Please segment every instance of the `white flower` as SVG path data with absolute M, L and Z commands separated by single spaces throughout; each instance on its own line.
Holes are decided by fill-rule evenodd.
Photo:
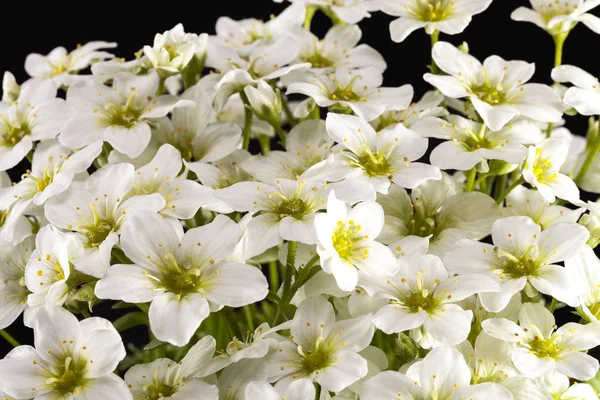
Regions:
M 71 148 L 79 148 L 101 139 L 107 142 L 120 152 L 134 158 L 141 154 L 148 145 L 151 137 L 151 126 L 156 118 L 162 117 L 177 107 L 194 105 L 190 100 L 181 100 L 174 96 L 166 95 L 157 97 L 156 93 L 159 83 L 159 75 L 154 72 L 144 76 L 137 76 L 125 73 L 119 73 L 114 79 L 112 88 L 98 82 L 89 81 L 85 82 L 78 82 L 69 87 L 67 94 L 67 103 L 73 106 L 78 111 L 77 115 L 66 124 L 59 139 L 62 144 Z
M 59 195 L 53 197 L 45 204 L 45 215 L 49 222 L 59 228 L 75 232 L 84 244 L 85 251 L 83 255 L 74 260 L 75 267 L 82 272 L 99 278 L 103 276 L 109 265 L 112 247 L 118 243 L 121 230 L 128 218 L 143 210 L 158 212 L 164 208 L 165 200 L 158 194 L 131 197 L 125 200 L 133 185 L 134 179 L 134 168 L 129 164 L 113 164 L 104 167 L 90 176 L 86 186 L 79 188 L 72 188 Z
M 598 360 L 580 351 L 590 349 L 600 344 L 600 323 L 596 322 L 585 325 L 574 323 L 568 323 L 558 328 L 555 324 L 555 319 L 551 312 L 541 305 L 536 303 L 526 303 L 521 306 L 519 317 L 519 325 L 511 321 L 501 318 L 488 319 L 482 323 L 484 331 L 489 335 L 512 344 L 512 360 L 521 373 L 534 377 L 544 376 L 555 371 L 579 380 L 588 380 L 595 376 L 599 367 Z
M 239 182 L 244 182 L 249 181 L 252 177 L 240 166 L 251 157 L 250 153 L 246 150 L 238 149 L 226 157 L 210 163 L 206 162 L 194 162 L 190 163 L 184 162 L 185 166 L 195 173 L 202 185 L 213 191 L 213 201 L 209 204 L 204 205 L 203 208 L 221 213 L 232 213 L 234 210 L 221 200 L 214 197 L 214 191 L 218 189 L 229 187 Z
M 325 390 L 338 392 L 352 384 L 367 374 L 367 361 L 357 353 L 366 348 L 372 340 L 374 330 L 370 314 L 357 318 L 336 321 L 336 316 L 332 305 L 323 298 L 314 296 L 305 300 L 298 308 L 292 322 L 290 339 L 280 343 L 279 347 L 270 360 L 269 381 L 280 381 L 282 385 L 301 380 L 315 381 Z
M 425 93 L 420 101 L 411 103 L 409 107 L 404 110 L 398 111 L 389 111 L 385 112 L 380 116 L 370 122 L 376 131 L 380 131 L 401 122 L 405 127 L 410 128 L 413 123 L 424 117 L 442 117 L 448 114 L 447 110 L 439 105 L 446 99 L 442 94 L 436 91 L 430 91 Z
M 248 100 L 249 105 L 256 116 L 262 120 L 270 122 L 273 125 L 280 125 L 282 106 L 282 100 L 279 90 L 275 91 L 271 86 L 263 80 L 258 80 L 257 87 L 251 86 L 247 86 L 244 88 L 244 92 Z
M 156 34 L 154 41 L 153 46 L 144 46 L 143 50 L 144 54 L 148 59 L 154 68 L 163 76 L 168 76 L 179 73 L 189 64 L 193 57 L 197 54 L 200 61 L 204 58 L 206 51 L 206 45 L 208 38 L 208 34 L 203 34 L 199 36 L 192 34 L 186 34 L 182 24 L 177 24 L 174 28 L 161 34 Z
M 224 369 L 220 375 L 217 384 L 219 391 L 219 400 L 236 400 L 243 399 L 245 395 L 245 389 L 249 383 L 259 381 L 267 381 L 268 377 L 268 365 L 266 361 L 262 359 L 245 359 L 231 365 Z
M 30 222 L 23 214 L 28 204 L 19 202 L 14 205 L 14 195 L 10 193 L 12 190 L 11 180 L 9 176 L 6 172 L 0 171 L 0 247 L 12 244 L 16 244 L 32 233 L 32 227 Z
M 27 310 L 27 298 L 30 292 L 25 285 L 25 268 L 31 255 L 35 248 L 35 237 L 31 234 L 14 246 L 0 246 L 0 288 L 0 329 L 3 329 L 11 325 L 23 311 Z
M 242 342 L 239 338 L 233 338 L 226 348 L 227 355 L 232 362 L 238 362 L 244 359 L 259 359 L 265 357 L 270 350 L 277 347 L 282 338 L 276 332 L 283 330 L 287 330 L 290 328 L 291 320 L 272 328 L 271 329 L 267 323 L 263 323 L 252 332 L 248 332 L 246 340 Z
M 393 42 L 402 42 L 411 33 L 420 28 L 424 28 L 428 34 L 432 34 L 436 30 L 446 34 L 453 35 L 463 32 L 471 20 L 473 15 L 481 13 L 488 8 L 493 0 L 452 0 L 376 0 L 376 4 L 384 13 L 399 17 L 390 24 L 390 31 Z
M 0 102 L 0 171 L 5 171 L 17 165 L 32 149 L 34 141 L 49 139 L 56 137 L 70 117 L 71 111 L 63 99 L 57 98 L 57 87 L 49 80 L 33 79 L 23 84 L 17 99 L 9 105 Z
M 151 329 L 158 339 L 179 346 L 187 344 L 204 319 L 208 316 L 211 310 L 209 302 L 217 309 L 222 306 L 239 307 L 262 300 L 268 292 L 267 280 L 258 269 L 249 265 L 223 261 L 233 252 L 238 239 L 238 225 L 225 216 L 219 216 L 210 224 L 189 230 L 183 235 L 155 213 L 141 213 L 131 218 L 125 226 L 121 241 L 124 252 L 135 264 L 131 265 L 119 264 L 111 266 L 106 275 L 96 286 L 96 295 L 100 298 L 117 299 L 132 303 L 151 302 L 149 316 Z
M 441 173 L 438 168 L 419 162 L 412 162 L 423 156 L 427 149 L 427 139 L 423 138 L 399 124 L 390 129 L 377 132 L 365 121 L 359 117 L 329 113 L 326 122 L 327 130 L 331 138 L 342 146 L 339 151 L 334 152 L 328 159 L 312 167 L 308 176 L 313 176 L 332 181 L 338 181 L 345 178 L 365 177 L 378 193 L 386 194 L 392 182 L 400 186 L 408 188 L 414 188 L 425 181 L 441 179 Z
M 382 73 L 373 67 L 368 67 L 359 69 L 338 68 L 333 72 L 324 71 L 319 74 L 306 72 L 301 82 L 290 83 L 286 94 L 299 93 L 309 96 L 321 107 L 329 107 L 333 110 L 339 111 L 349 109 L 361 118 L 368 121 L 375 119 L 384 112 L 390 110 L 403 110 L 408 107 L 413 95 L 412 85 L 406 85 L 396 88 L 380 87 L 383 81 Z
M 131 400 L 132 397 L 124 381 L 113 373 L 119 363 L 126 355 L 125 349 L 118 333 L 109 321 L 101 318 L 89 318 L 81 322 L 66 310 L 56 307 L 45 307 L 38 313 L 34 326 L 35 347 L 21 346 L 18 356 L 0 360 L 0 387 L 11 396 L 21 399 L 33 398 L 38 399 L 50 398 L 59 400 L 78 399 L 101 400 Z
M 173 109 L 172 119 L 164 118 L 159 120 L 158 128 L 154 133 L 154 138 L 160 143 L 168 143 L 180 151 L 181 157 L 187 161 L 212 162 L 224 158 L 241 146 L 242 138 L 242 130 L 237 126 L 228 122 L 219 122 L 211 104 L 211 98 L 201 85 L 195 85 L 182 94 L 181 98 L 194 102 L 196 106 Z
M 298 57 L 298 61 L 310 63 L 312 70 L 319 69 L 335 69 L 342 68 L 347 69 L 372 67 L 381 72 L 385 70 L 387 65 L 381 54 L 370 46 L 365 44 L 357 45 L 361 38 L 362 32 L 358 25 L 351 25 L 343 24 L 333 26 L 326 34 L 322 40 L 309 31 L 303 31 L 300 35 L 300 51 Z
M 251 382 L 246 386 L 245 399 L 250 400 L 279 400 L 283 399 L 290 400 L 300 400 L 313 399 L 315 396 L 315 389 L 312 383 L 308 380 L 303 379 L 292 383 L 286 389 L 279 392 L 272 386 L 266 382 Z
M 82 283 L 82 274 L 72 268 L 72 260 L 82 256 L 84 251 L 81 241 L 73 234 L 60 232 L 57 228 L 51 225 L 41 228 L 36 237 L 36 249 L 32 253 L 25 269 L 25 282 L 28 289 L 32 292 L 27 299 L 28 305 L 33 308 L 42 306 L 46 304 L 50 306 L 62 306 L 66 301 L 72 289 Z
M 576 109 L 581 115 L 595 115 L 600 114 L 600 84 L 597 78 L 580 68 L 572 65 L 562 65 L 552 70 L 552 79 L 556 82 L 567 82 L 573 84 L 566 92 L 563 100 L 565 104 Z
M 215 192 L 214 197 L 223 201 L 234 210 L 242 212 L 261 213 L 249 222 L 247 231 L 250 238 L 256 238 L 259 242 L 253 244 L 264 251 L 278 244 L 283 240 L 296 241 L 308 244 L 315 244 L 317 240 L 317 233 L 315 229 L 315 218 L 317 211 L 326 207 L 326 185 L 319 181 L 278 179 L 274 185 L 258 182 L 241 182 Z
M 444 119 L 432 117 L 422 118 L 411 125 L 411 129 L 425 137 L 433 137 L 447 140 L 435 148 L 430 156 L 431 164 L 443 169 L 469 170 L 485 160 L 502 160 L 512 164 L 517 164 L 521 162 L 527 157 L 528 151 L 524 145 L 538 143 L 542 138 L 542 134 L 539 128 L 530 122 L 523 120 L 509 124 L 498 131 L 492 131 L 479 123 L 459 116 L 449 115 Z
M 479 273 L 490 277 L 500 284 L 501 290 L 496 293 L 482 293 L 479 298 L 487 311 L 499 312 L 506 306 L 513 295 L 524 288 L 528 294 L 535 294 L 538 290 L 572 306 L 577 306 L 576 287 L 569 273 L 562 267 L 555 264 L 566 259 L 581 250 L 589 237 L 588 231 L 580 225 L 572 223 L 560 223 L 542 231 L 539 225 L 527 217 L 518 216 L 499 219 L 493 224 L 492 233 L 493 245 L 466 240 L 457 243 L 455 248 L 447 252 L 443 258 L 445 264 L 451 272 L 461 274 Z
M 47 79 L 52 80 L 57 87 L 68 86 L 79 80 L 91 78 L 88 76 L 78 76 L 77 73 L 95 63 L 108 59 L 113 58 L 113 54 L 100 50 L 112 48 L 115 48 L 118 44 L 101 41 L 93 41 L 82 46 L 80 45 L 70 53 L 63 47 L 58 47 L 53 50 L 46 56 L 40 54 L 34 53 L 28 55 L 25 61 L 25 70 L 32 78 Z
M 329 156 L 334 141 L 328 136 L 324 120 L 307 120 L 293 127 L 286 137 L 286 151 L 273 150 L 265 155 L 252 156 L 243 162 L 242 168 L 259 181 L 270 182 L 280 178 L 291 179 L 303 179 L 304 172 L 314 165 L 324 160 Z
M 363 287 L 371 296 L 389 299 L 391 303 L 381 308 L 373 318 L 374 325 L 385 333 L 390 334 L 416 329 L 421 329 L 434 340 L 445 345 L 454 346 L 466 340 L 471 328 L 472 311 L 463 309 L 454 303 L 462 300 L 476 293 L 497 291 L 499 287 L 492 279 L 476 274 L 450 277 L 441 260 L 434 255 L 422 255 L 402 258 L 395 273 L 388 277 L 376 278 L 361 274 L 359 278 L 359 286 Z
M 366 202 L 360 203 L 351 209 L 343 202 L 336 198 L 335 191 L 331 191 L 327 203 L 327 213 L 316 215 L 315 220 L 315 225 L 317 236 L 317 252 L 320 257 L 320 264 L 325 272 L 333 274 L 340 289 L 347 291 L 355 290 L 358 279 L 358 269 L 370 275 L 381 276 L 389 275 L 395 267 L 395 257 L 391 250 L 375 240 L 381 232 L 384 217 L 383 210 L 380 205 L 374 202 Z
M 221 45 L 234 49 L 241 56 L 246 56 L 255 48 L 271 44 L 279 39 L 283 37 L 294 37 L 300 28 L 305 18 L 305 8 L 298 4 L 293 4 L 276 16 L 272 15 L 268 21 L 251 18 L 236 21 L 228 17 L 220 17 L 215 25 L 216 36 L 210 36 L 210 43 Z M 211 58 L 220 56 L 213 51 L 207 56 Z
M 154 158 L 147 164 L 136 170 L 132 187 L 128 196 L 146 195 L 156 193 L 160 194 L 165 199 L 165 205 L 160 214 L 167 217 L 182 219 L 188 219 L 193 217 L 201 206 L 213 202 L 212 191 L 196 182 L 185 178 L 186 173 L 179 175 L 182 168 L 182 160 L 179 151 L 170 145 L 165 143 L 159 150 Z
M 393 371 L 385 371 L 366 381 L 360 390 L 361 400 L 393 400 L 401 398 L 412 399 L 463 400 L 484 400 L 488 399 L 501 400 L 512 400 L 513 398 L 509 391 L 500 385 L 492 383 L 486 383 L 470 386 L 471 378 L 471 372 L 462 355 L 455 349 L 448 347 L 441 347 L 433 350 L 421 361 L 416 362 L 409 367 L 405 374 Z
M 529 9 L 525 7 L 519 7 L 511 14 L 511 18 L 516 21 L 530 22 L 535 24 L 553 35 L 557 35 L 563 33 L 568 33 L 579 21 L 596 33 L 600 33 L 600 20 L 595 16 L 588 12 L 600 4 L 597 0 L 578 0 L 558 2 L 539 0 L 530 0 L 533 9 Z
M 48 140 L 38 146 L 34 152 L 30 171 L 23 175 L 20 182 L 9 188 L 0 189 L 0 209 L 9 211 L 10 215 L 3 227 L 3 237 L 10 237 L 20 230 L 23 222 L 21 215 L 28 213 L 36 206 L 41 206 L 50 198 L 67 190 L 77 175 L 87 176 L 86 170 L 100 153 L 102 149 L 102 141 L 97 141 L 76 152 L 59 144 L 57 140 Z
M 558 122 L 562 114 L 562 103 L 557 93 L 548 86 L 540 84 L 527 84 L 535 70 L 534 64 L 530 64 L 523 61 L 506 61 L 497 56 L 488 57 L 482 65 L 477 59 L 446 42 L 437 42 L 433 48 L 433 58 L 440 69 L 450 75 L 443 75 L 425 74 L 424 79 L 437 88 L 446 96 L 452 98 L 468 98 L 475 109 L 489 128 L 494 131 L 499 130 L 515 117 L 520 115 L 540 122 Z
M 376 11 L 377 9 L 372 0 L 288 0 L 293 3 L 301 3 L 307 6 L 318 6 L 323 7 L 327 10 L 333 12 L 336 17 L 346 24 L 356 24 L 364 19 L 370 17 L 369 11 Z M 276 2 L 280 3 L 284 0 L 273 0 Z
M 217 120 L 223 122 L 230 122 L 235 124 L 242 128 L 245 126 L 245 105 L 241 98 L 240 94 L 236 93 L 229 97 L 225 106 L 217 114 Z M 275 137 L 275 131 L 273 126 L 266 121 L 261 120 L 253 117 L 250 131 L 251 137 L 257 137 L 260 135 L 264 135 L 270 137 Z M 212 109 L 212 104 L 209 105 Z
M 385 221 L 380 240 L 394 248 L 397 240 L 407 237 L 417 237 L 424 238 L 429 244 L 429 253 L 441 256 L 447 251 L 451 249 L 458 240 L 466 238 L 479 240 L 490 234 L 492 225 L 499 216 L 499 208 L 491 197 L 479 192 L 464 193 L 451 176 L 444 172 L 441 180 L 432 180 L 423 183 L 413 190 L 409 196 L 406 190 L 393 184 L 387 195 L 378 195 L 377 201 L 383 207 L 385 214 Z
M 576 293 L 579 299 L 579 304 L 581 316 L 589 321 L 596 322 L 600 321 L 600 261 L 589 246 L 585 246 L 582 250 L 565 260 L 565 268 L 573 278 L 576 285 Z
M 529 217 L 544 230 L 554 225 L 561 223 L 576 223 L 580 216 L 585 209 L 581 208 L 576 210 L 572 210 L 563 206 L 553 205 L 543 198 L 538 190 L 528 189 L 523 186 L 518 186 L 506 197 L 506 208 L 502 209 L 503 216 L 525 216 Z
M 13 102 L 18 98 L 21 88 L 17 82 L 14 76 L 11 72 L 6 71 L 3 76 L 2 83 L 2 102 L 9 104 Z
M 221 48 L 215 51 L 218 57 L 211 66 L 225 72 L 215 87 L 216 93 L 214 105 L 217 112 L 222 109 L 231 95 L 240 92 L 248 85 L 256 85 L 259 79 L 267 81 L 285 76 L 293 71 L 310 68 L 310 64 L 304 63 L 285 66 L 295 60 L 299 51 L 299 44 L 294 40 L 283 36 L 272 44 L 255 48 L 251 50 L 247 58 L 240 57 L 232 50 Z
M 591 399 L 595 400 L 598 396 L 594 388 L 588 384 L 575 382 L 571 385 L 568 377 L 558 373 L 554 373 L 536 379 L 537 384 L 549 392 L 553 399 L 560 400 L 582 400 Z
M 212 336 L 206 336 L 191 347 L 184 358 L 179 362 L 164 358 L 157 359 L 151 363 L 135 365 L 127 371 L 124 378 L 135 400 L 150 400 L 168 398 L 175 400 L 186 400 L 190 398 L 201 400 L 218 400 L 218 390 L 216 386 L 206 382 L 203 378 L 225 367 L 229 362 L 221 358 L 212 358 L 215 352 L 216 342 Z
M 571 178 L 561 173 L 560 169 L 565 161 L 568 154 L 569 148 L 568 141 L 561 139 L 552 138 L 546 139 L 534 146 L 529 146 L 529 153 L 523 168 L 523 179 L 537 189 L 544 198 L 549 202 L 554 202 L 556 197 L 573 202 L 579 201 L 579 190 Z

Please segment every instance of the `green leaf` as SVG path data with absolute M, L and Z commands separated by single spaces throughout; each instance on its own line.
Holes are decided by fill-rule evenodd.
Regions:
M 113 324 L 119 333 L 140 325 L 149 325 L 149 321 L 148 317 L 145 313 L 140 311 L 135 311 L 137 312 L 132 312 L 125 315 L 117 319 Z

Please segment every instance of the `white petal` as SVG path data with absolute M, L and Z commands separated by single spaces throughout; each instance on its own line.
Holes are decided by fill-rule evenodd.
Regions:
M 320 371 L 319 375 L 314 378 L 325 390 L 339 392 L 366 375 L 368 371 L 367 361 L 359 355 L 350 351 L 342 351 L 335 354 L 337 358 L 334 364 Z
M 417 328 L 423 325 L 427 319 L 427 313 L 423 311 L 416 313 L 412 313 L 406 308 L 394 305 L 386 305 L 378 311 L 373 318 L 373 322 L 377 327 L 379 329 L 388 334 L 397 333 Z
M 259 269 L 249 265 L 237 263 L 221 263 L 206 269 L 207 281 L 206 297 L 213 303 L 235 307 L 240 307 L 249 304 L 261 301 L 265 298 L 268 292 L 268 284 L 265 277 Z
M 424 327 L 427 333 L 431 335 L 435 340 L 449 346 L 454 346 L 464 341 L 468 336 L 471 329 L 471 322 L 473 318 L 473 313 L 469 310 L 466 311 L 457 305 L 453 304 L 445 304 L 442 310 L 436 310 L 437 312 L 433 314 L 428 314 L 428 318 L 424 323 Z

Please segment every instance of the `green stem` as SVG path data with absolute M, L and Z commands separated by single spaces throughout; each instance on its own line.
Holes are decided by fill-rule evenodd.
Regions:
M 598 153 L 600 150 L 600 140 L 596 139 L 597 141 L 588 153 L 583 165 L 581 169 L 577 175 L 574 181 L 579 186 L 582 182 Z
M 554 124 L 553 123 L 549 123 L 547 128 L 546 135 L 547 138 L 550 138 L 552 134 Z
M 498 198 L 502 193 L 504 190 L 506 186 L 507 180 L 508 175 L 502 175 L 500 176 L 499 176 L 495 183 L 494 190 L 494 198 Z
M 252 125 L 253 113 L 251 109 L 247 106 L 245 106 L 245 115 L 243 135 L 243 140 L 242 147 L 245 151 L 249 149 L 251 129 Z
M 496 201 L 500 206 L 504 200 L 516 187 L 525 182 L 524 178 L 522 176 L 516 180 L 505 190 L 502 193 Z
M 271 289 L 276 291 L 279 287 L 280 284 L 279 279 L 279 273 L 278 268 L 277 261 L 273 261 L 269 263 L 269 277 L 270 285 Z
M 285 146 L 286 137 L 287 135 L 285 131 L 278 125 L 273 125 L 274 128 L 283 146 L 284 144 Z
M 251 307 L 250 305 L 247 305 L 243 307 L 243 311 L 246 321 L 247 326 L 250 331 L 254 331 L 255 328 L 254 323 L 254 319 Z
M 20 343 L 7 332 L 4 330 L 0 330 L 0 336 L 2 337 L 10 344 L 14 347 L 16 347 L 20 346 Z
M 315 106 L 311 113 L 310 117 L 311 119 L 315 119 L 317 120 L 321 118 L 320 112 L 320 108 L 319 106 L 315 104 Z
M 288 249 L 285 270 L 285 275 L 283 289 L 282 297 L 284 301 L 287 299 L 287 295 L 290 290 L 292 277 L 295 270 L 295 261 L 297 250 L 297 242 L 291 240 L 288 244 Z
M 296 118 L 295 118 L 287 100 L 285 99 L 283 95 L 281 95 L 282 105 L 283 110 L 286 116 L 288 122 L 293 128 L 298 122 Z
M 264 155 L 268 154 L 270 151 L 270 137 L 269 137 L 265 135 L 258 135 L 257 138 L 261 149 L 261 153 Z
M 229 331 L 232 338 L 235 337 L 241 340 L 243 340 L 242 332 L 237 321 L 234 309 L 230 307 L 224 307 L 221 311 L 220 315 L 221 315 Z
M 161 75 L 159 79 L 159 85 L 156 92 L 156 95 L 159 96 L 165 93 L 165 85 L 166 77 L 165 77 Z
M 564 32 L 553 36 L 553 37 L 555 44 L 555 50 L 554 67 L 559 67 L 562 63 L 563 49 L 565 41 L 567 38 L 569 32 Z
M 306 8 L 305 20 L 303 25 L 306 30 L 310 31 L 311 25 L 312 20 L 317 10 L 317 6 L 310 6 Z
M 434 45 L 438 42 L 440 33 L 438 30 L 434 30 L 430 36 L 431 36 L 431 46 L 433 50 Z M 436 74 L 440 72 L 440 70 L 435 62 L 432 56 L 431 65 L 431 73 Z
M 465 187 L 465 192 L 469 192 L 473 191 L 474 187 L 475 179 L 477 173 L 476 168 L 477 167 L 473 167 L 471 170 L 466 173 L 467 179 Z
M 551 313 L 555 313 L 554 312 L 556 309 L 558 302 L 556 298 L 552 298 L 552 300 L 548 308 Z

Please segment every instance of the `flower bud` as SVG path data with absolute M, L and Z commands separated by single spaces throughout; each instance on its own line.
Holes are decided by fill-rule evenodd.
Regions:
M 584 214 L 580 219 L 578 223 L 588 229 L 590 237 L 586 243 L 593 249 L 600 243 L 600 222 L 599 215 L 595 213 L 588 214 Z
M 5 103 L 11 103 L 17 100 L 19 96 L 20 91 L 20 87 L 17 82 L 13 74 L 8 71 L 4 73 L 2 84 L 2 89 L 3 93 L 2 100 Z
M 413 340 L 407 335 L 403 333 L 399 333 L 395 341 L 395 347 L 394 349 L 396 357 L 400 364 L 403 365 L 415 360 L 419 357 L 419 349 Z
M 248 100 L 250 106 L 257 117 L 268 122 L 274 126 L 278 126 L 280 123 L 282 108 L 282 103 L 280 94 L 278 89 L 274 91 L 271 86 L 261 79 L 256 88 L 249 85 L 244 88 L 244 92 Z

